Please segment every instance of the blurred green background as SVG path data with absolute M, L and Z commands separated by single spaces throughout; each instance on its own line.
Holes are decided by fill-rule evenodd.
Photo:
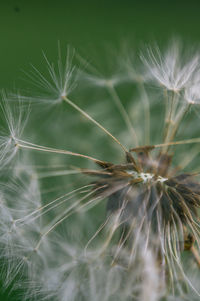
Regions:
M 81 52 L 86 54 L 92 49 L 98 49 L 98 53 L 107 43 L 118 47 L 122 41 L 130 41 L 137 46 L 147 42 L 156 41 L 163 43 L 173 36 L 177 36 L 188 43 L 200 42 L 200 1 L 194 1 L 160 0 L 156 1 L 132 0 L 95 0 L 91 1 L 85 0 L 33 0 L 0 0 L 0 88 L 3 89 L 11 89 L 15 87 L 26 88 L 26 82 L 20 80 L 23 76 L 22 70 L 30 71 L 30 63 L 40 67 L 42 49 L 50 56 L 52 60 L 57 57 L 57 42 L 60 41 L 62 45 L 69 44 L 73 46 Z M 9 297 L 7 293 L 0 292 L 0 299 L 5 301 L 18 299 L 16 293 L 11 293 Z M 99 64 L 103 59 L 103 55 L 99 57 Z
M 87 0 L 44 0 L 40 1 L 22 0 L 0 0 L 0 36 L 1 40 L 0 53 L 0 88 L 12 88 L 15 81 L 21 77 L 21 70 L 28 70 L 29 62 L 38 65 L 41 63 L 41 50 L 43 50 L 51 56 L 56 56 L 57 42 L 59 39 L 63 45 L 69 43 L 79 50 L 83 50 L 86 54 L 87 49 L 101 47 L 107 43 L 116 43 L 119 45 L 120 41 L 131 40 L 137 44 L 154 40 L 159 42 L 163 42 L 173 35 L 177 35 L 188 41 L 198 41 L 200 38 L 200 24 L 199 20 L 200 6 L 200 1 L 194 1 L 160 0 L 154 1 L 146 0 L 98 0 L 89 1 Z

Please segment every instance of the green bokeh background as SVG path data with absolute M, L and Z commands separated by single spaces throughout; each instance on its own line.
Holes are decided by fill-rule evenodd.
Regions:
M 80 51 L 87 54 L 92 49 L 96 49 L 100 52 L 104 45 L 109 44 L 119 47 L 121 41 L 130 41 L 137 46 L 146 42 L 157 41 L 164 44 L 171 36 L 178 36 L 186 43 L 200 42 L 200 1 L 182 1 L 160 0 L 156 1 L 146 0 L 120 0 L 95 0 L 91 1 L 85 0 L 33 0 L 0 0 L 0 89 L 11 89 L 14 87 L 26 88 L 26 82 L 22 80 L 23 76 L 22 70 L 30 71 L 30 63 L 37 66 L 41 65 L 42 49 L 53 59 L 57 57 L 57 42 L 60 41 L 62 45 L 70 44 Z M 7 293 L 0 292 L 0 301 L 16 300 L 16 293 L 11 293 L 9 297 Z M 103 55 L 99 57 L 99 64 L 103 63 Z

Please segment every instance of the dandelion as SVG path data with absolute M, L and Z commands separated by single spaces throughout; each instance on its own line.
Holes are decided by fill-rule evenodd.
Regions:
M 43 102 L 45 104 L 54 104 L 61 102 L 64 97 L 68 97 L 73 90 L 76 86 L 76 69 L 73 64 L 74 56 L 74 50 L 68 46 L 67 53 L 64 64 L 63 59 L 61 53 L 60 44 L 58 44 L 58 58 L 57 65 L 51 64 L 44 52 L 43 54 L 47 67 L 48 78 L 46 78 L 45 74 L 41 73 L 35 66 L 32 66 L 32 69 L 30 73 L 25 73 L 30 79 L 33 84 L 41 91 L 46 92 L 34 97 L 34 101 L 38 100 Z M 27 98 L 31 101 L 31 96 Z
M 6 96 L 4 92 L 2 95 L 2 99 L 0 104 L 1 108 L 1 112 L 3 121 L 1 125 L 0 146 L 0 168 L 4 168 L 7 164 L 9 164 L 16 154 L 18 149 L 17 142 L 16 138 L 20 138 L 23 132 L 24 128 L 26 124 L 29 113 L 29 109 L 27 108 L 26 107 L 26 111 L 24 111 L 22 102 L 20 105 L 20 101 L 18 98 L 18 105 L 12 106 L 11 106 L 10 102 L 11 102 Z
M 149 78 L 156 82 L 170 91 L 178 92 L 185 88 L 189 84 L 190 86 L 195 74 L 199 69 L 199 56 L 196 52 L 194 55 L 188 54 L 188 56 L 184 53 L 182 45 L 175 40 L 170 44 L 170 45 L 164 55 L 162 55 L 160 50 L 157 45 L 154 50 L 152 47 L 147 50 L 148 55 L 146 58 L 143 54 L 141 57 L 148 69 L 150 74 Z
M 63 114 L 57 115 L 58 111 L 52 110 L 56 120 L 56 129 L 52 120 L 48 121 L 49 141 L 36 121 L 33 128 L 27 128 L 28 138 L 21 137 L 24 119 L 22 114 L 23 102 L 17 103 L 19 110 L 17 115 L 13 114 L 14 103 L 7 102 L 2 106 L 9 133 L 14 145 L 10 156 L 10 148 L 3 148 L 2 166 L 10 171 L 2 177 L 0 204 L 0 258 L 4 263 L 5 287 L 14 281 L 14 289 L 23 290 L 24 299 L 49 300 L 104 300 L 108 301 L 119 300 L 158 301 L 176 299 L 194 300 L 199 298 L 200 293 L 197 285 L 190 273 L 198 273 L 200 265 L 200 226 L 199 222 L 200 190 L 198 161 L 200 141 L 196 111 L 190 109 L 198 103 L 198 66 L 198 53 L 191 59 L 182 62 L 182 51 L 173 44 L 164 56 L 156 49 L 159 58 L 154 57 L 154 50 L 148 50 L 150 56 L 142 58 L 145 66 L 141 66 L 142 74 L 136 78 L 147 78 L 150 70 L 151 78 L 163 87 L 163 101 L 154 101 L 162 96 L 148 87 L 148 81 L 135 80 L 132 73 L 131 59 L 128 73 L 126 63 L 123 73 L 117 75 L 117 82 L 107 79 L 100 83 L 100 78 L 93 74 L 93 67 L 88 65 L 87 75 L 83 72 L 81 77 L 75 78 L 72 56 L 67 52 L 66 66 L 61 64 L 61 53 L 57 69 L 46 59 L 50 76 L 50 81 L 38 70 L 32 79 L 39 84 L 40 96 L 30 96 L 33 116 L 35 111 L 34 100 L 36 105 L 45 104 L 51 111 L 53 105 L 62 106 Z M 96 87 L 98 81 L 98 88 L 105 92 L 106 101 L 101 103 L 102 109 L 95 113 L 85 109 L 84 101 L 91 92 L 92 83 Z M 16 147 L 20 149 L 21 155 L 16 164 L 10 164 Z M 75 118 L 70 118 L 71 110 L 77 113 L 74 128 L 67 124 Z M 114 118 L 116 113 L 115 127 L 106 127 Z M 70 136 L 66 129 L 66 123 L 73 132 Z M 90 84 L 81 86 L 80 82 L 89 80 Z M 122 94 L 124 90 L 132 90 L 133 94 Z M 78 148 L 74 151 L 76 144 L 74 139 L 78 139 Z M 75 135 L 77 123 L 79 134 Z M 96 102 L 101 101 L 96 93 Z M 184 260 L 190 267 L 188 272 Z M 137 95 L 133 101 L 135 94 L 137 84 Z M 88 140 L 88 147 L 84 147 Z M 105 114 L 112 112 L 111 116 Z
M 200 102 L 200 94 L 199 85 L 197 84 L 195 85 L 194 85 L 185 90 L 185 97 L 186 101 L 190 104 L 199 104 Z

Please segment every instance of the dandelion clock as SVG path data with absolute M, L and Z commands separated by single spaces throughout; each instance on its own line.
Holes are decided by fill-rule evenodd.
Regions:
M 200 50 L 186 48 L 174 39 L 164 51 L 157 46 L 147 46 L 145 50 L 133 55 L 133 50 L 112 56 L 113 70 L 107 75 L 77 54 L 69 47 L 65 52 L 58 49 L 58 62 L 53 64 L 44 53 L 44 60 L 47 68 L 44 73 L 35 66 L 25 73 L 34 87 L 18 94 L 2 92 L 1 99 L 0 167 L 1 176 L 0 189 L 0 252 L 1 274 L 4 286 L 17 291 L 19 300 L 92 301 L 131 301 L 199 300 L 200 262 L 200 229 L 199 218 L 200 196 L 200 129 L 199 125 L 200 81 Z

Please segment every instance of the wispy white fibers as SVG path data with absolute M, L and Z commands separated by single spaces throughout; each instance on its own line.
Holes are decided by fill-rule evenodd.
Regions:
M 73 62 L 74 60 L 75 51 L 71 47 L 67 47 L 66 51 L 63 57 L 60 48 L 60 44 L 58 44 L 58 60 L 56 65 L 50 62 L 47 57 L 45 53 L 43 53 L 44 58 L 47 68 L 47 72 L 43 73 L 33 65 L 31 72 L 25 74 L 31 79 L 31 82 L 37 87 L 40 92 L 38 95 L 33 95 L 35 96 L 35 100 L 47 105 L 48 104 L 54 105 L 61 102 L 63 97 L 68 97 L 73 90 L 76 86 L 76 75 L 77 71 L 75 66 Z M 28 97 L 27 100 L 33 99 L 33 97 Z
M 185 100 L 190 104 L 195 104 L 199 105 L 200 103 L 200 83 L 197 83 L 185 89 Z
M 29 226 L 27 223 L 22 228 L 17 222 L 18 219 L 22 218 L 40 205 L 40 193 L 37 180 L 32 176 L 33 172 L 30 168 L 28 169 L 21 166 L 21 170 L 17 174 L 12 172 L 11 178 L 7 178 L 0 183 L 1 190 L 0 209 L 1 218 L 0 225 L 0 255 L 2 267 L 2 271 L 4 276 L 4 285 L 7 286 L 13 281 L 25 277 L 32 265 L 37 264 L 28 260 L 31 258 L 31 252 L 33 255 L 34 243 L 38 236 L 39 238 L 40 228 L 40 219 L 36 222 L 30 222 Z M 15 170 L 13 166 L 12 171 Z
M 146 250 L 146 252 L 142 251 L 143 252 L 144 268 L 143 275 L 143 279 L 144 285 L 143 285 L 141 294 L 140 299 L 142 301 L 148 300 L 150 301 L 154 301 L 159 299 L 159 292 L 160 288 L 159 285 L 160 285 L 158 268 L 157 268 L 155 260 L 153 255 L 150 250 Z
M 12 284 L 13 289 L 21 290 L 21 299 L 43 301 L 133 301 L 198 300 L 200 293 L 198 287 L 200 259 L 200 237 L 199 210 L 200 204 L 199 147 L 200 139 L 199 130 L 198 107 L 200 95 L 199 90 L 199 51 L 186 51 L 180 43 L 174 41 L 163 54 L 158 47 L 147 47 L 147 53 L 143 55 L 141 65 L 135 64 L 132 54 L 125 59 L 121 53 L 116 61 L 116 73 L 107 77 L 99 73 L 89 63 L 86 67 L 87 71 L 76 77 L 77 67 L 74 51 L 68 48 L 65 57 L 61 55 L 60 46 L 57 65 L 52 64 L 46 56 L 47 75 L 34 68 L 29 76 L 35 85 L 34 94 L 15 98 L 9 101 L 3 93 L 1 104 L 0 161 L 0 252 L 1 273 L 5 288 Z M 31 109 L 30 120 L 22 136 L 29 112 L 28 100 Z M 161 88 L 155 90 L 152 83 Z M 195 151 L 190 147 L 196 145 Z M 13 160 L 18 152 L 17 160 Z
M 154 47 L 155 48 L 149 47 L 147 49 L 147 55 L 142 55 L 141 57 L 144 63 L 147 67 L 150 75 L 149 79 L 153 81 L 171 91 L 178 92 L 189 85 L 190 85 L 194 78 L 195 72 L 199 71 L 199 54 L 193 51 L 186 53 L 184 48 L 180 41 L 174 40 L 168 47 L 163 55 L 158 46 Z M 148 73 L 147 76 L 148 79 Z
M 17 146 L 16 139 L 21 137 L 29 114 L 29 110 L 27 106 L 25 111 L 23 107 L 23 103 L 20 103 L 20 99 L 17 100 L 17 104 L 13 104 L 12 101 L 7 98 L 5 93 L 2 93 L 0 103 L 1 121 L 0 144 L 0 169 L 4 168 L 15 156 L 17 152 L 18 148 Z
M 158 282 L 155 283 L 156 277 L 159 277 L 156 266 L 152 259 L 150 250 L 145 254 L 140 248 L 140 254 L 138 251 L 137 260 L 130 266 L 128 274 L 124 264 L 128 259 L 126 253 L 122 254 L 120 260 L 111 266 L 110 264 L 111 254 L 107 253 L 106 257 L 98 255 L 97 251 L 91 250 L 85 255 L 78 244 L 74 245 L 63 242 L 61 237 L 56 237 L 48 246 L 48 250 L 40 251 L 46 253 L 46 261 L 44 265 L 32 267 L 34 269 L 39 268 L 35 274 L 35 278 L 32 278 L 32 283 L 27 283 L 27 287 L 33 285 L 33 291 L 29 290 L 28 298 L 34 297 L 40 300 L 49 300 L 49 299 L 66 301 L 77 300 L 89 300 L 87 301 L 116 300 L 122 301 L 125 300 L 146 300 L 145 297 L 148 296 L 149 300 L 159 300 L 160 293 L 158 289 Z M 57 257 L 53 257 L 54 252 L 57 252 Z M 148 271 L 148 266 L 154 269 Z M 149 287 L 152 280 L 153 286 Z

